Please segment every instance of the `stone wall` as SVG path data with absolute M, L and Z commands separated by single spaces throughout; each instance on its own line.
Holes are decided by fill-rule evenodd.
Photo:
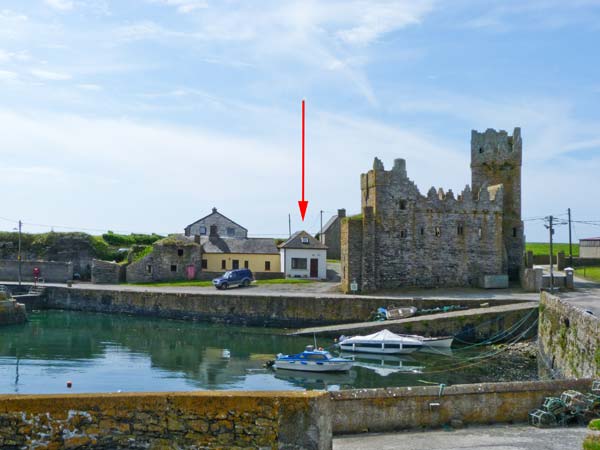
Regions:
M 91 282 L 95 284 L 118 284 L 122 281 L 125 281 L 126 266 L 117 263 L 93 259 L 92 261 L 91 276 Z
M 209 321 L 247 325 L 293 327 L 367 321 L 378 307 L 392 304 L 398 306 L 416 306 L 420 308 L 433 308 L 448 305 L 458 305 L 487 303 L 491 305 L 506 305 L 506 300 L 482 299 L 461 300 L 456 298 L 451 300 L 379 298 L 355 296 L 322 296 L 292 294 L 284 295 L 253 295 L 250 288 L 229 291 L 224 295 L 214 292 L 193 293 L 173 292 L 164 292 L 150 288 L 144 291 L 125 289 L 92 289 L 75 285 L 71 288 L 47 286 L 45 292 L 45 308 L 112 313 L 123 313 L 135 315 L 160 317 L 185 320 Z
M 211 228 L 214 235 L 220 236 L 226 238 L 247 238 L 248 231 L 245 228 L 218 212 L 216 208 L 213 208 L 212 213 L 209 215 L 189 225 L 185 229 L 185 236 L 206 235 L 211 235 Z M 227 232 L 231 230 L 233 234 Z
M 187 271 L 188 266 L 192 266 L 194 271 L 194 276 L 190 279 L 199 279 L 202 265 L 202 252 L 200 244 L 191 239 L 180 236 L 171 236 L 155 243 L 151 253 L 145 256 L 138 261 L 131 262 L 126 269 L 126 281 L 129 283 L 141 283 L 158 282 L 181 281 L 189 279 Z
M 439 427 L 450 423 L 454 420 L 466 425 L 475 424 L 485 425 L 497 423 L 527 422 L 529 411 L 540 407 L 545 396 L 558 396 L 563 392 L 570 389 L 586 392 L 591 388 L 591 380 L 568 380 L 566 381 L 547 381 L 492 383 L 448 386 L 441 390 L 439 386 L 425 386 L 379 389 L 346 390 L 330 393 L 333 403 L 333 434 L 344 434 L 430 428 Z
M 332 448 L 331 403 L 326 393 L 314 391 L 308 392 L 207 392 L 181 393 L 86 394 L 70 395 L 0 395 L 0 448 L 9 450 L 25 448 L 50 449 L 75 448 L 100 449 L 246 448 L 327 450 Z
M 540 303 L 540 317 L 538 339 L 541 360 L 545 363 L 551 374 L 556 377 L 574 378 L 579 377 L 596 377 L 600 375 L 600 318 L 588 313 L 584 310 L 546 292 L 542 292 Z
M 339 209 L 337 215 L 333 217 L 333 222 L 329 226 L 319 237 L 320 242 L 327 246 L 327 259 L 341 259 L 341 241 L 340 232 L 341 220 L 346 217 L 346 213 L 345 209 Z
M 47 282 L 64 282 L 73 278 L 73 264 L 69 262 L 41 261 L 32 261 L 24 260 L 21 265 L 22 281 L 29 282 L 33 282 L 33 269 L 37 266 L 40 270 L 40 278 L 42 278 Z M 17 260 L 0 260 L 0 281 L 18 281 L 18 274 L 19 264 Z

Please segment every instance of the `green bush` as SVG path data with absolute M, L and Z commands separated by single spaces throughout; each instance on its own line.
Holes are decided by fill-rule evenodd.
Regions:
M 146 245 L 150 245 L 159 240 L 164 237 L 156 234 L 135 234 L 133 233 L 128 235 L 120 234 L 115 233 L 111 231 L 109 231 L 101 236 L 109 245 L 118 246 Z
M 592 430 L 596 430 L 600 431 L 600 419 L 594 419 L 588 424 L 588 428 Z
M 583 450 L 600 450 L 600 436 L 596 435 L 588 435 L 585 439 L 583 443 Z

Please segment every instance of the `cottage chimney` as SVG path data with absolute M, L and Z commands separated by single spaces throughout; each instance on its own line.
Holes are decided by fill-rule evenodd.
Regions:
M 217 208 L 215 206 L 214 208 L 213 206 L 212 211 L 213 214 L 217 212 Z
M 338 218 L 342 218 L 346 217 L 346 210 L 344 209 L 338 209 Z

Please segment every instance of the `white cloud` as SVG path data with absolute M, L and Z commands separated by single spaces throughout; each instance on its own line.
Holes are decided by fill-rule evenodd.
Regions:
M 102 87 L 100 85 L 94 84 L 78 84 L 77 87 L 84 90 L 93 91 L 98 91 L 102 90 Z
M 75 3 L 71 0 L 44 0 L 44 1 L 48 6 L 58 10 L 65 11 L 73 9 Z
M 152 0 L 153 2 L 162 4 L 170 6 L 175 6 L 178 12 L 183 13 L 189 13 L 196 10 L 200 9 L 204 9 L 208 7 L 207 1 L 201 0 Z
M 17 73 L 13 72 L 12 71 L 0 70 L 0 81 L 4 80 L 5 81 L 16 80 L 18 77 Z
M 56 81 L 64 81 L 69 80 L 73 77 L 70 74 L 58 72 L 44 70 L 38 69 L 33 69 L 29 72 L 36 77 L 43 80 Z

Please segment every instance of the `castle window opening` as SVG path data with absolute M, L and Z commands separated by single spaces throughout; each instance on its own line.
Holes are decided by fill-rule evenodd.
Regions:
M 178 256 L 183 256 L 184 252 L 183 249 L 178 249 L 177 252 Z
M 399 203 L 400 210 L 406 210 L 407 204 L 406 200 L 400 200 Z
M 434 232 L 435 230 L 435 235 L 436 237 L 440 237 L 441 235 L 441 227 L 437 226 L 436 225 Z
M 146 272 L 149 274 L 153 273 L 152 272 L 152 265 L 147 265 L 146 268 Z
M 457 228 L 457 233 L 460 237 L 461 236 L 464 234 L 464 229 L 463 225 L 458 225 Z
M 405 230 L 401 230 L 400 233 L 400 237 L 402 238 L 406 238 L 407 236 L 407 231 Z
M 517 235 L 517 228 L 515 227 L 513 227 L 512 232 L 513 237 L 515 237 L 516 239 Z
M 425 234 L 425 230 L 424 227 L 421 227 L 420 230 L 420 234 L 423 236 Z
M 481 239 L 483 234 L 482 229 L 480 226 L 478 229 L 478 235 L 479 239 Z
M 483 151 L 483 147 L 480 147 L 479 149 L 479 153 L 482 154 L 484 150 Z
M 171 265 L 170 268 L 171 272 L 176 272 L 177 270 L 177 265 Z

